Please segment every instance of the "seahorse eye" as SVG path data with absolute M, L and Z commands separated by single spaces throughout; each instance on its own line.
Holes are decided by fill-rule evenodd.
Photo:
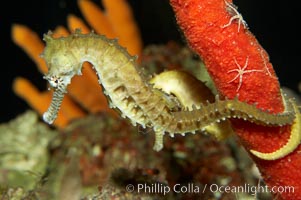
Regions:
M 50 76 L 52 77 L 46 77 L 47 81 L 48 80 L 51 87 L 55 88 L 59 87 L 59 86 L 62 81 L 60 77 L 54 76 Z

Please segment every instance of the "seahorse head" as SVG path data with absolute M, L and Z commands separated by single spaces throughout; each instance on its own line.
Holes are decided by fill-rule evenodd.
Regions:
M 44 35 L 44 41 L 46 42 L 46 46 L 41 56 L 46 62 L 48 69 L 48 73 L 43 77 L 48 81 L 50 85 L 54 90 L 53 97 L 50 105 L 47 111 L 43 115 L 43 120 L 51 125 L 56 118 L 61 104 L 65 93 L 67 92 L 67 87 L 71 80 L 74 75 L 81 73 L 81 63 L 74 52 L 74 45 L 75 43 L 73 39 L 61 37 L 62 38 L 53 38 L 51 32 L 48 32 L 48 34 Z
M 81 64 L 77 57 L 74 55 L 73 46 L 72 48 L 73 42 L 68 38 L 63 37 L 59 38 L 53 38 L 51 32 L 47 32 L 49 33 L 44 35 L 44 41 L 46 42 L 46 46 L 41 56 L 46 62 L 48 69 L 48 73 L 43 77 L 49 81 L 50 85 L 54 88 L 66 87 L 70 83 L 73 76 L 77 74 L 81 74 Z

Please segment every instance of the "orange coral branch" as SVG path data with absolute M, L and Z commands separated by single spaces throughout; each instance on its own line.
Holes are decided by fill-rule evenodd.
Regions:
M 62 26 L 57 26 L 54 31 L 53 33 L 53 37 L 57 38 L 62 37 L 68 36 L 69 34 L 68 30 L 64 27 Z
M 113 27 L 113 29 L 119 39 L 119 42 L 121 46 L 123 46 L 127 47 L 128 51 L 131 55 L 140 55 L 140 54 L 142 50 L 142 42 L 139 29 L 138 28 L 133 15 L 132 10 L 127 2 L 128 1 L 122 0 L 103 0 L 104 8 L 105 6 L 107 16 Z
M 27 27 L 23 25 L 15 24 L 12 27 L 12 38 L 15 43 L 22 48 L 37 65 L 39 70 L 43 73 L 47 73 L 48 69 L 43 59 L 38 56 L 42 53 L 42 52 L 44 48 L 44 45 L 37 34 Z
M 104 14 L 92 1 L 88 0 L 79 0 L 78 3 L 80 9 L 82 13 L 87 21 L 97 33 L 106 35 L 109 38 L 114 38 L 115 36 L 112 26 L 107 18 Z
M 81 33 L 89 33 L 90 31 L 90 30 L 87 26 L 81 19 L 74 15 L 70 14 L 69 14 L 67 18 L 67 22 L 69 30 L 73 31 L 77 29 L 79 29 L 83 32 Z

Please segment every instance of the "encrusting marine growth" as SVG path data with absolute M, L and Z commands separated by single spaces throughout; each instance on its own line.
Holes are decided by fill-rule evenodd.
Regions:
M 174 90 L 168 91 L 165 88 L 161 93 L 157 90 L 142 76 L 142 72 L 136 67 L 135 58 L 128 53 L 125 48 L 121 47 L 114 39 L 110 40 L 104 36 L 92 33 L 88 34 L 81 34 L 80 29 L 68 37 L 53 38 L 51 32 L 44 35 L 46 46 L 42 55 L 46 62 L 49 68 L 48 72 L 45 78 L 54 89 L 54 95 L 50 106 L 43 116 L 44 121 L 50 124 L 55 120 L 67 87 L 75 75 L 81 75 L 83 62 L 87 62 L 91 63 L 96 72 L 99 79 L 99 83 L 103 86 L 104 92 L 108 99 L 110 107 L 117 109 L 121 114 L 121 116 L 130 120 L 133 125 L 139 124 L 145 127 L 147 126 L 152 127 L 155 132 L 156 138 L 154 149 L 158 151 L 163 148 L 163 137 L 166 131 L 172 136 L 175 134 L 184 134 L 188 132 L 194 132 L 200 130 L 204 131 L 206 126 L 231 118 L 239 118 L 250 121 L 257 124 L 268 126 L 280 126 L 291 123 L 295 119 L 296 108 L 292 109 L 293 105 L 295 104 L 293 100 L 285 100 L 287 105 L 286 112 L 279 114 L 273 114 L 256 108 L 256 106 L 239 101 L 238 98 L 222 100 L 216 95 L 215 102 L 205 104 L 191 99 L 192 105 L 186 101 L 183 101 L 185 94 L 179 94 Z M 172 98 L 165 98 L 166 94 L 164 91 L 175 93 L 179 100 L 183 105 L 178 107 Z M 189 87 L 183 80 L 178 87 Z M 153 79 L 153 83 L 160 85 L 159 79 Z M 173 79 L 171 74 L 170 78 L 165 80 Z

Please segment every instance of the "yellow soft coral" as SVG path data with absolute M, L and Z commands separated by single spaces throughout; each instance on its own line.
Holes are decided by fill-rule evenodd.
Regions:
M 78 5 L 86 20 L 93 30 L 100 34 L 113 38 L 117 37 L 122 45 L 127 48 L 130 53 L 134 55 L 140 55 L 142 50 L 142 42 L 138 27 L 133 17 L 131 9 L 126 0 L 118 0 L 118 2 L 113 3 L 109 1 L 103 1 L 105 12 L 99 8 L 96 4 L 89 0 L 79 0 Z M 83 76 L 74 77 L 72 84 L 68 89 L 69 96 L 63 100 L 62 109 L 59 114 L 59 118 L 54 125 L 62 129 L 70 120 L 85 116 L 84 109 L 90 113 L 107 112 L 115 116 L 115 112 L 109 108 L 105 97 L 102 93 L 96 76 L 92 69 L 88 63 L 84 63 Z M 16 24 L 12 26 L 12 38 L 15 43 L 23 49 L 36 64 L 41 73 L 46 73 L 47 69 L 46 64 L 39 56 L 42 52 L 44 48 L 44 44 L 37 34 L 29 28 L 23 25 Z M 28 104 L 40 114 L 44 113 L 51 100 L 51 91 L 39 92 L 36 87 L 27 80 L 22 78 L 16 78 L 13 88 L 16 94 L 28 102 Z M 84 34 L 90 32 L 90 28 L 81 19 L 74 15 L 70 14 L 67 19 L 68 28 L 71 32 L 77 29 L 81 29 Z M 59 26 L 55 29 L 54 37 L 68 36 L 69 32 L 66 28 Z M 78 108 L 77 104 L 83 106 Z

